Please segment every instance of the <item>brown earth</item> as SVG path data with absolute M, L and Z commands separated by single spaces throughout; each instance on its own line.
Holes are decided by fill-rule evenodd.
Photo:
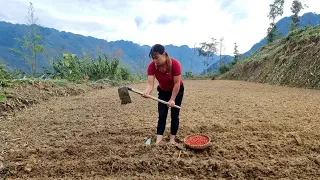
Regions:
M 0 120 L 0 177 L 11 179 L 54 179 L 58 178 L 73 179 L 129 179 L 282 179 L 320 179 L 320 91 L 276 86 L 238 81 L 214 80 L 185 80 L 185 95 L 183 102 L 180 119 L 180 126 L 177 146 L 169 146 L 167 140 L 158 146 L 153 145 L 149 146 L 144 144 L 146 139 L 154 135 L 156 130 L 157 114 L 157 102 L 150 99 L 145 99 L 136 94 L 130 92 L 132 104 L 121 105 L 116 87 L 96 90 L 75 96 L 55 98 L 38 104 Z M 212 146 L 203 151 L 194 151 L 185 147 L 182 142 L 184 137 L 196 133 L 204 133 L 212 137 Z M 145 84 L 136 84 L 132 87 L 142 90 L 145 88 Z M 166 136 L 168 135 L 170 123 L 169 114 L 167 123 Z M 151 93 L 156 96 L 158 92 Z
M 30 80 L 23 83 L 21 82 L 12 83 L 11 86 L 4 88 L 0 88 L 0 95 L 5 95 L 7 99 L 5 103 L 0 103 L 0 118 L 3 118 L 5 116 L 10 115 L 15 112 L 26 108 L 32 105 L 43 102 L 55 97 L 61 97 L 77 95 L 96 89 L 103 89 L 111 85 L 104 83 L 88 83 L 90 82 L 80 84 L 76 84 L 68 82 L 62 81 L 58 81 L 56 82 L 48 80 Z

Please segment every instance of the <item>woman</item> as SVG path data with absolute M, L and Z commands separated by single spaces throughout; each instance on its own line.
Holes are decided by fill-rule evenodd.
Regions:
M 177 133 L 179 126 L 179 109 L 172 106 L 176 105 L 181 106 L 182 101 L 184 92 L 184 87 L 183 82 L 180 76 L 182 71 L 180 63 L 174 58 L 170 58 L 165 50 L 164 46 L 159 44 L 155 44 L 151 49 L 149 55 L 153 60 L 149 65 L 147 70 L 148 80 L 147 87 L 144 92 L 143 97 L 147 97 L 152 91 L 154 87 L 154 77 L 158 80 L 159 85 L 157 87 L 158 94 L 158 98 L 167 102 L 168 102 L 168 105 L 158 102 L 158 116 L 157 135 L 156 144 L 160 143 L 162 140 L 166 124 L 166 120 L 168 112 L 168 106 L 174 108 L 171 108 L 171 124 L 170 143 L 175 145 L 175 137 Z

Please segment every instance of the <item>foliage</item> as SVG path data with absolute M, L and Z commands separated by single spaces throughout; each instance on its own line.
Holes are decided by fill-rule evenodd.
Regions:
M 303 7 L 307 7 L 307 6 L 305 3 L 304 6 L 300 0 L 293 0 L 292 5 L 290 8 L 290 9 L 293 14 L 291 17 L 292 19 L 292 23 L 290 25 L 290 29 L 291 31 L 297 29 L 299 26 L 298 22 L 299 24 L 300 19 L 298 15 L 301 10 L 305 8 Z
M 280 42 L 284 45 L 290 46 L 288 45 L 298 45 L 299 42 L 310 42 L 316 43 L 320 41 L 320 25 L 319 25 L 314 28 L 312 27 L 306 27 L 298 29 L 292 31 L 284 38 Z
M 27 26 L 28 24 L 29 28 L 25 35 L 24 35 L 22 39 L 20 38 L 15 38 L 16 41 L 22 44 L 21 47 L 23 51 L 18 50 L 20 49 L 10 48 L 10 50 L 11 50 L 22 56 L 24 60 L 28 62 L 30 67 L 33 74 L 34 75 L 36 74 L 36 70 L 38 54 L 44 51 L 44 46 L 40 44 L 39 45 L 39 41 L 43 39 L 40 35 L 40 33 L 37 25 L 36 22 L 38 18 L 34 18 L 34 12 L 33 5 L 30 1 L 30 5 L 28 13 L 29 14 L 28 19 Z
M 48 70 L 46 71 L 49 77 L 56 78 L 66 79 L 72 81 L 81 81 L 85 80 L 96 81 L 101 79 L 120 80 L 128 80 L 133 77 L 131 77 L 131 73 L 129 69 L 124 67 L 120 67 L 119 63 L 121 62 L 117 59 L 109 61 L 108 57 L 104 54 L 104 59 L 100 56 L 96 59 L 87 56 L 80 58 L 74 54 L 63 53 L 61 58 L 57 56 L 52 63 L 53 69 L 53 73 Z
M 270 23 L 270 26 L 267 31 L 268 35 L 267 36 L 267 43 L 270 43 L 277 39 L 281 38 L 282 34 L 278 31 L 276 24 L 272 23 Z
M 236 63 L 235 64 L 240 60 L 240 54 L 238 50 L 238 46 L 237 43 L 234 43 L 235 47 L 234 45 L 234 60 L 232 60 Z
M 275 0 L 274 3 L 269 5 L 270 9 L 269 13 L 267 17 L 273 21 L 270 23 L 270 27 L 267 30 L 267 43 L 273 42 L 278 36 L 278 31 L 275 23 L 275 19 L 279 16 L 282 16 L 283 12 L 283 10 L 284 0 Z
M 228 66 L 224 64 L 225 65 L 223 65 L 219 67 L 219 71 L 222 75 L 223 74 L 229 71 L 230 70 L 230 66 L 229 68 Z
M 10 77 L 9 73 L 5 68 L 3 64 L 2 64 L 0 60 L 0 79 L 8 79 Z
M 194 76 L 191 71 L 186 71 L 183 77 L 187 79 L 191 78 L 195 77 Z
M 0 95 L 0 103 L 2 103 L 6 101 L 6 96 L 2 95 Z
M 281 16 L 283 14 L 283 10 L 284 0 L 275 0 L 274 3 L 269 5 L 270 9 L 269 13 L 267 17 L 269 17 L 269 19 L 271 19 L 273 23 L 275 21 L 276 17 Z
M 11 79 L 11 77 L 10 73 L 6 70 L 4 66 L 1 62 L 0 60 L 0 87 L 4 87 L 8 86 L 8 84 L 7 80 L 10 79 Z
M 209 57 L 213 57 L 217 52 L 217 47 L 218 43 L 216 39 L 212 37 L 210 43 L 204 42 L 200 43 L 201 46 L 200 49 L 198 49 L 199 56 L 205 56 L 206 58 L 207 59 L 203 61 L 203 63 L 205 68 L 208 68 L 209 64 Z
M 219 66 L 223 65 L 222 64 L 222 55 L 224 47 L 224 43 L 223 40 L 224 42 L 224 37 L 221 37 L 219 40 Z

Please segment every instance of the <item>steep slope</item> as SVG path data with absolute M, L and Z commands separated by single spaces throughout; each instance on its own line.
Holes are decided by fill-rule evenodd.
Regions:
M 283 38 L 279 40 L 267 45 L 246 58 L 232 69 L 228 72 L 220 77 L 222 79 L 228 79 L 241 80 L 290 86 L 300 87 L 315 88 L 320 89 L 320 25 L 314 27 L 306 27 L 292 32 Z
M 101 52 L 104 53 L 114 53 L 119 50 L 123 52 L 121 57 L 122 64 L 129 66 L 133 71 L 138 70 L 145 70 L 146 62 L 150 62 L 148 55 L 150 48 L 150 46 L 145 45 L 141 46 L 138 44 L 128 41 L 121 40 L 108 42 L 102 39 L 93 38 L 62 31 L 61 32 L 55 29 L 43 27 L 39 27 L 41 36 L 45 38 L 42 42 L 46 48 L 44 54 L 39 56 L 38 70 L 42 70 L 43 66 L 49 69 L 49 62 L 51 57 L 58 56 L 63 52 L 73 53 L 79 55 L 85 50 L 88 54 L 97 55 Z M 9 50 L 9 48 L 19 48 L 19 44 L 13 38 L 22 37 L 27 28 L 27 25 L 13 24 L 5 22 L 0 22 L 0 57 L 6 66 L 29 71 L 28 65 L 23 61 L 16 54 Z M 203 63 L 204 57 L 200 57 L 196 55 L 193 59 L 193 48 L 189 48 L 188 46 L 179 46 L 167 45 L 166 47 L 169 54 L 173 57 L 180 60 L 183 68 L 183 72 L 187 71 L 191 69 L 191 60 L 193 60 L 192 67 L 193 73 L 201 73 L 203 70 Z M 214 63 L 218 58 L 216 55 L 210 63 Z M 231 55 L 226 57 L 230 59 Z
M 320 24 L 320 14 L 317 14 L 309 12 L 310 13 L 305 13 L 304 15 L 300 17 L 300 21 L 299 23 L 301 27 L 312 26 L 310 27 L 315 27 L 315 26 Z M 278 31 L 281 33 L 281 37 L 282 37 L 286 36 L 289 32 L 290 26 L 291 21 L 292 23 L 291 17 L 284 17 L 276 23 Z M 242 54 L 243 59 L 244 58 L 250 55 L 261 48 L 261 47 L 265 45 L 267 41 L 267 36 L 266 36 L 259 42 L 253 45 L 252 48 L 248 51 Z M 218 71 L 219 66 L 218 62 L 214 63 L 208 68 L 209 73 L 210 72 L 214 72 Z M 228 63 L 230 62 L 234 59 L 230 58 L 232 59 L 227 59 L 223 62 Z
M 300 17 L 300 20 L 299 25 L 302 27 L 310 26 L 313 27 L 320 24 L 320 14 L 317 14 L 309 12 L 310 13 L 305 13 L 304 15 Z M 276 23 L 278 31 L 281 33 L 281 37 L 282 37 L 286 36 L 289 32 L 290 28 L 290 25 L 292 21 L 291 17 L 284 17 Z M 244 56 L 248 56 L 259 49 L 264 45 L 265 45 L 267 41 L 267 36 L 260 41 L 260 42 L 253 45 L 251 49 L 243 54 Z

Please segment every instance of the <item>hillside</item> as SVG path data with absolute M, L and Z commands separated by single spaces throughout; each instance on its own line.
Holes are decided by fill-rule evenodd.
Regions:
M 309 12 L 304 14 L 300 17 L 300 21 L 299 23 L 301 27 L 312 26 L 310 27 L 315 27 L 315 26 L 320 24 L 320 14 L 317 14 Z M 286 36 L 289 32 L 290 26 L 291 21 L 292 23 L 291 17 L 285 17 L 281 19 L 276 23 L 276 25 L 278 30 L 281 34 L 281 38 L 282 37 Z M 266 36 L 259 42 L 253 45 L 251 49 L 248 51 L 244 53 L 242 53 L 242 57 L 244 58 L 250 55 L 261 48 L 261 47 L 265 45 L 267 41 L 267 36 Z M 208 67 L 208 71 L 210 72 L 214 72 L 218 70 L 219 66 L 218 67 L 218 62 L 214 63 Z M 233 60 L 231 59 L 227 59 L 227 60 L 223 62 L 228 63 Z
M 42 67 L 50 68 L 49 64 L 51 57 L 60 56 L 62 52 L 75 53 L 73 54 L 81 55 L 85 50 L 88 54 L 97 55 L 101 52 L 111 54 L 115 53 L 120 50 L 122 54 L 121 58 L 122 64 L 130 67 L 132 71 L 145 71 L 146 65 L 150 60 L 148 56 L 150 46 L 145 45 L 141 46 L 138 44 L 128 41 L 123 40 L 107 42 L 106 40 L 89 37 L 62 31 L 61 32 L 52 28 L 40 27 L 40 35 L 45 38 L 42 42 L 46 48 L 44 54 L 39 57 L 40 59 L 37 69 L 42 71 Z M 13 38 L 22 37 L 27 27 L 26 25 L 17 24 L 13 24 L 6 22 L 0 22 L 0 57 L 8 69 L 9 68 L 13 68 L 22 69 L 29 72 L 29 66 L 23 61 L 16 54 L 9 50 L 9 48 L 19 48 L 19 44 Z M 167 45 L 166 47 L 169 55 L 179 60 L 183 67 L 183 72 L 191 70 L 190 64 L 193 56 L 194 49 L 187 46 L 179 46 Z M 196 55 L 192 63 L 192 70 L 194 74 L 201 73 L 204 69 L 203 62 L 204 58 Z M 220 58 L 216 55 L 210 63 L 213 63 Z M 226 56 L 226 59 L 232 59 L 232 56 Z
M 228 72 L 220 77 L 222 79 L 226 79 L 241 80 L 279 85 L 296 86 L 294 87 L 320 88 L 320 24 L 315 27 L 306 27 L 292 32 L 283 38 L 267 45 L 246 58 L 232 69 Z

